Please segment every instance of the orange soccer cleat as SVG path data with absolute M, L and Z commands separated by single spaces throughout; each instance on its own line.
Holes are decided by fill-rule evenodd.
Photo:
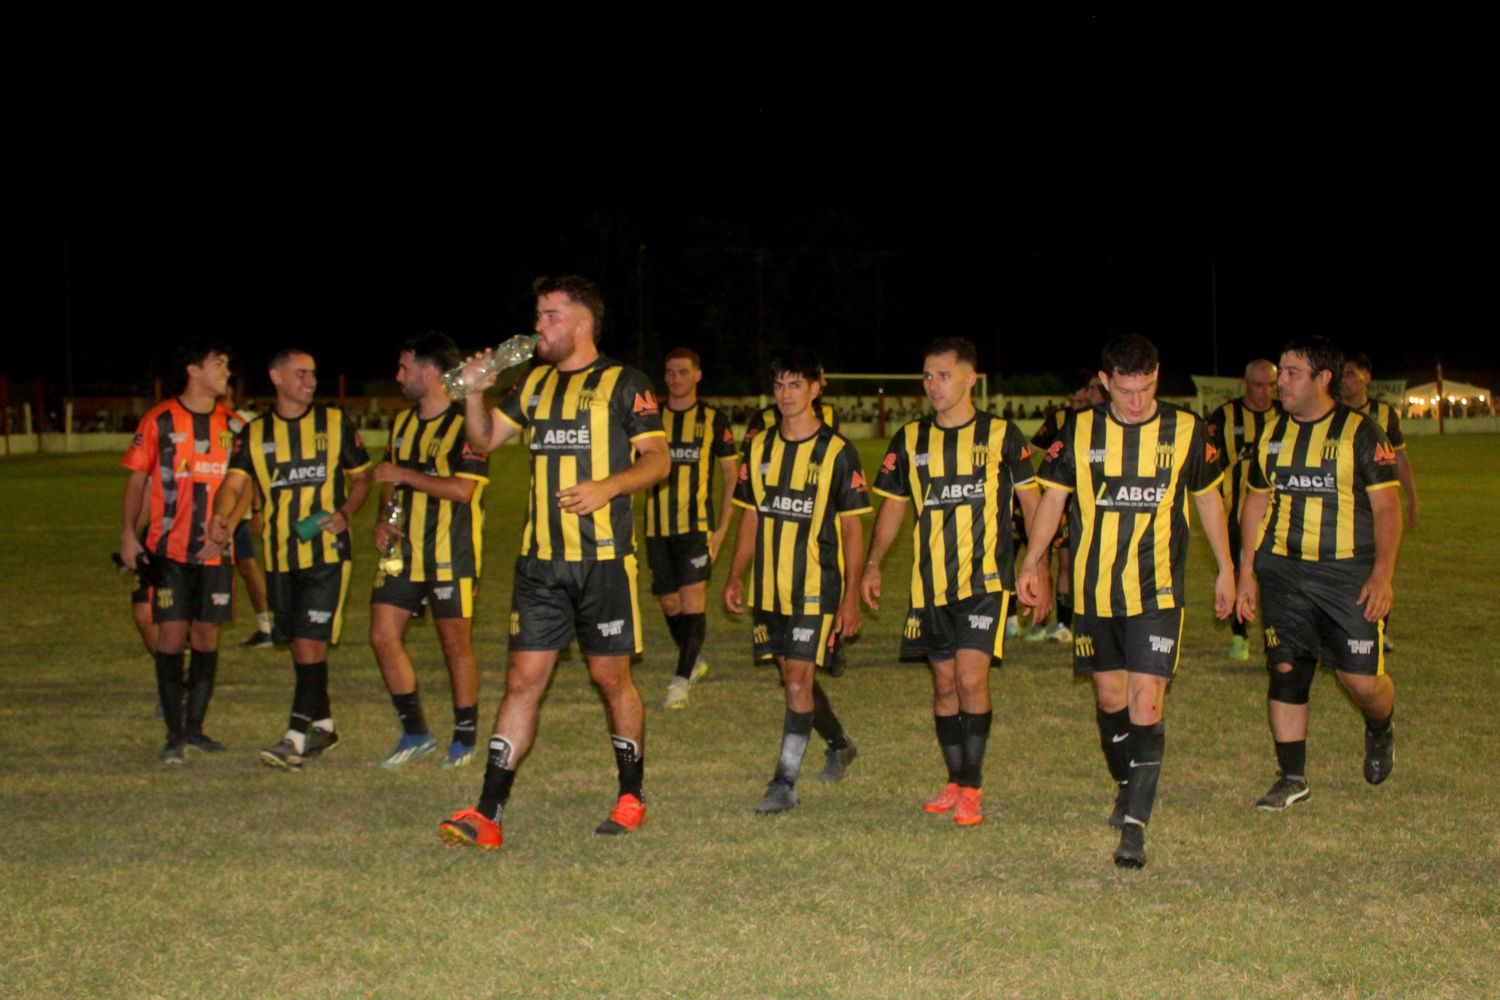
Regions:
M 502 844 L 502 826 L 486 817 L 475 808 L 467 808 L 456 812 L 440 824 L 439 831 L 443 841 L 451 846 L 472 846 L 487 850 L 498 850 Z
M 982 789 L 961 787 L 957 790 L 957 802 L 953 811 L 953 819 L 956 824 L 963 826 L 970 826 L 977 825 L 983 822 L 982 800 Z
M 633 794 L 623 794 L 619 798 L 609 817 L 596 828 L 596 834 L 605 835 L 617 835 L 637 830 L 643 824 L 646 817 L 646 808 L 643 802 Z
M 944 813 L 954 809 L 959 800 L 959 788 L 955 783 L 949 782 L 939 794 L 930 799 L 921 806 L 924 811 L 935 814 Z

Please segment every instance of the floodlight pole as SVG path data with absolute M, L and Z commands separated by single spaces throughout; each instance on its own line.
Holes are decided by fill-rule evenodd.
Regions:
M 1444 434 L 1444 418 L 1443 405 L 1445 401 L 1443 391 L 1443 376 L 1441 363 L 1436 363 L 1436 376 L 1435 380 L 1437 399 L 1437 411 L 1439 431 L 1440 435 Z

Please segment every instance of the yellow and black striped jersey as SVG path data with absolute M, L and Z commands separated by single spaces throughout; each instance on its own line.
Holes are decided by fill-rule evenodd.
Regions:
M 514 385 L 497 410 L 501 418 L 524 430 L 531 458 L 532 479 L 521 554 L 545 560 L 585 561 L 621 558 L 634 552 L 630 495 L 618 495 L 600 509 L 582 517 L 562 510 L 555 494 L 585 481 L 600 480 L 630 467 L 634 460 L 633 443 L 651 437 L 665 437 L 658 408 L 649 380 L 639 371 L 602 356 L 584 368 L 563 372 L 550 365 L 537 365 Z
M 1394 450 L 1400 451 L 1405 448 L 1400 416 L 1398 409 L 1383 401 L 1367 398 L 1365 406 L 1351 408 L 1371 418 L 1383 432 Z
M 1058 407 L 1045 416 L 1041 424 L 1030 440 L 1030 444 L 1038 453 L 1045 453 L 1061 433 L 1066 424 L 1069 415 L 1072 411 L 1071 407 Z
M 415 406 L 399 414 L 393 424 L 387 458 L 395 465 L 439 478 L 459 477 L 474 480 L 477 484 L 467 504 L 441 499 L 405 485 L 394 487 L 406 515 L 401 544 L 405 577 L 413 581 L 449 581 L 462 578 L 479 578 L 482 567 L 483 495 L 488 479 L 488 456 L 471 451 L 464 436 L 464 406 L 456 403 L 434 418 L 423 421 Z
M 681 412 L 665 406 L 661 413 L 672 466 L 668 478 L 652 487 L 647 496 L 646 531 L 648 537 L 672 536 L 710 531 L 713 470 L 718 459 L 736 457 L 738 450 L 727 416 L 700 401 Z M 732 484 L 725 482 L 725 489 L 732 489 Z
M 791 616 L 835 613 L 842 595 L 845 569 L 838 518 L 866 513 L 871 509 L 865 479 L 854 446 L 826 424 L 801 441 L 787 441 L 779 432 L 761 434 L 746 440 L 733 499 L 737 505 L 758 511 L 752 586 L 747 603 L 760 610 Z
M 961 427 L 944 428 L 930 415 L 904 425 L 893 437 L 873 485 L 874 492 L 896 501 L 912 500 L 916 509 L 911 580 L 911 607 L 943 605 L 979 594 L 1014 589 L 1014 555 L 1009 514 L 1013 489 L 1037 489 L 1027 443 L 1014 424 L 987 412 L 979 412 Z
M 1239 398 L 1225 403 L 1209 416 L 1207 428 L 1209 442 L 1218 453 L 1219 466 L 1225 473 L 1220 489 L 1231 527 L 1231 546 L 1237 549 L 1238 539 L 1233 534 L 1248 486 L 1248 471 L 1253 461 L 1260 436 L 1269 421 L 1282 411 L 1274 400 L 1266 411 L 1257 411 L 1247 407 L 1245 399 Z
M 1222 475 L 1201 418 L 1181 407 L 1158 400 L 1156 415 L 1139 424 L 1124 424 L 1115 419 L 1106 403 L 1073 413 L 1067 426 L 1051 447 L 1038 476 L 1043 485 L 1073 491 L 1075 501 L 1070 512 L 1070 536 L 1074 559 L 1073 599 L 1075 612 L 1104 617 L 1129 616 L 1183 606 L 1189 529 L 1188 494 L 1201 494 L 1216 489 Z
M 299 418 L 282 418 L 274 409 L 251 420 L 236 437 L 229 472 L 249 477 L 265 499 L 262 511 L 265 570 L 273 572 L 286 572 L 347 561 L 352 557 L 348 530 L 336 536 L 323 531 L 309 541 L 300 540 L 294 529 L 297 522 L 318 513 L 334 513 L 346 499 L 345 474 L 365 469 L 372 463 L 351 421 L 339 408 L 313 403 Z
M 1257 551 L 1311 561 L 1346 559 L 1373 560 L 1375 553 L 1373 521 L 1368 492 L 1398 485 L 1395 449 L 1374 420 L 1342 404 L 1337 404 L 1321 419 L 1303 423 L 1284 413 L 1277 417 L 1261 437 L 1249 477 L 1249 489 L 1272 494 L 1257 537 Z
M 752 414 L 747 424 L 745 437 L 748 441 L 764 430 L 774 427 L 779 423 L 779 408 L 774 404 Z M 815 413 L 823 424 L 837 432 L 841 427 L 834 407 L 829 403 L 819 399 L 812 404 Z

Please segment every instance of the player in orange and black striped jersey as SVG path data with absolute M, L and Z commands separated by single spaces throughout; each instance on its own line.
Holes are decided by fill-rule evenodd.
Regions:
M 506 690 L 497 714 L 478 805 L 458 811 L 440 824 L 440 834 L 449 843 L 494 848 L 501 846 L 501 819 L 518 767 L 534 741 L 540 704 L 560 652 L 576 634 L 592 679 L 604 699 L 620 784 L 616 806 L 595 832 L 610 836 L 638 829 L 647 811 L 642 797 L 644 721 L 641 700 L 630 674 L 630 655 L 642 651 L 630 496 L 659 482 L 670 470 L 665 433 L 651 385 L 642 373 L 601 355 L 597 345 L 604 314 L 603 298 L 587 278 L 568 276 L 535 281 L 539 363 L 516 383 L 494 414 L 485 409 L 481 391 L 465 398 L 465 427 L 471 449 L 487 454 L 524 431 L 533 476 L 512 599 Z
M 1155 399 L 1159 365 L 1155 345 L 1138 335 L 1126 334 L 1104 348 L 1100 376 L 1111 402 L 1075 413 L 1049 452 L 1038 476 L 1046 490 L 1031 529 L 1029 550 L 1017 583 L 1020 599 L 1043 610 L 1050 599 L 1047 577 L 1037 570 L 1069 496 L 1075 500 L 1069 532 L 1074 550 L 1074 673 L 1093 678 L 1101 746 L 1118 789 L 1111 824 L 1122 828 L 1115 864 L 1135 868 L 1145 865 L 1144 828 L 1151 815 L 1164 748 L 1163 701 L 1180 654 L 1188 532 L 1187 503 L 1190 493 L 1218 565 L 1214 605 L 1221 620 L 1231 612 L 1234 601 L 1234 578 L 1222 502 L 1217 489 L 1221 473 L 1202 420 L 1190 411 Z
M 1039 500 L 1028 446 L 1015 425 L 990 413 L 976 411 L 971 398 L 978 356 L 972 341 L 945 336 L 930 343 L 924 356 L 924 386 L 933 414 L 903 426 L 892 439 L 873 488 L 883 497 L 861 586 L 865 602 L 877 611 L 882 581 L 879 564 L 899 532 L 908 501 L 916 507 L 909 608 L 900 652 L 925 657 L 932 670 L 935 729 L 949 776 L 945 788 L 922 807 L 930 813 L 952 812 L 959 826 L 982 823 L 982 766 L 993 716 L 988 681 L 991 659 L 1002 656 L 1009 591 L 1013 586 L 1014 551 L 1008 515 L 1014 490 L 1029 523 Z
M 219 624 L 231 620 L 234 566 L 221 547 L 210 544 L 207 524 L 225 474 L 239 418 L 217 401 L 225 391 L 230 372 L 228 349 L 199 341 L 180 346 L 175 357 L 186 384 L 179 395 L 152 408 L 143 417 L 121 464 L 130 471 L 123 497 L 120 560 L 133 569 L 142 555 L 152 564 L 154 621 L 158 627 L 155 660 L 158 692 L 168 737 L 158 757 L 165 763 L 181 764 L 186 748 L 221 753 L 225 747 L 202 732 L 215 682 Z M 144 545 L 137 533 L 145 511 L 147 528 Z M 184 677 L 184 649 L 190 646 L 192 654 Z
M 260 760 L 267 765 L 293 770 L 338 743 L 328 695 L 328 646 L 338 641 L 350 574 L 351 547 L 348 526 L 370 492 L 370 462 L 353 424 L 340 409 L 315 402 L 316 366 L 312 356 L 297 348 L 284 348 L 270 358 L 268 373 L 277 395 L 273 408 L 249 422 L 236 439 L 229 476 L 217 503 L 211 527 L 215 540 L 227 542 L 237 521 L 236 512 L 254 491 L 261 499 L 263 551 L 275 642 L 290 643 L 295 675 L 295 690 L 288 727 L 281 739 L 261 751 Z
M 1402 531 L 1397 486 L 1397 452 L 1373 419 L 1333 400 L 1332 389 L 1344 366 L 1341 353 L 1323 337 L 1292 341 L 1282 353 L 1278 389 L 1284 412 L 1273 420 L 1261 436 L 1251 470 L 1242 526 L 1239 615 L 1248 621 L 1255 613 L 1257 578 L 1265 615 L 1269 718 L 1281 775 L 1256 806 L 1264 810 L 1282 810 L 1309 795 L 1305 766 L 1309 694 L 1319 658 L 1330 667 L 1366 720 L 1365 778 L 1372 785 L 1384 781 L 1392 768 L 1394 686 L 1385 669 L 1381 622 L 1394 600 L 1392 582 Z
M 783 812 L 799 804 L 795 787 L 810 734 L 814 729 L 828 742 L 822 781 L 838 781 L 857 753 L 814 675 L 836 633 L 851 638 L 860 628 L 858 594 L 863 555 L 862 531 L 858 515 L 870 511 L 864 476 L 854 446 L 818 419 L 813 406 L 821 389 L 821 365 L 809 357 L 792 353 L 773 364 L 773 392 L 781 413 L 774 431 L 747 438 L 733 501 L 743 509 L 730 576 L 723 593 L 725 607 L 741 615 L 746 602 L 753 610 L 753 654 L 776 659 L 785 691 L 786 705 L 780 758 L 769 788 L 755 810 L 760 814 Z M 753 562 L 752 584 L 747 602 L 742 577 Z
M 738 451 L 727 416 L 697 398 L 697 386 L 702 376 L 699 356 L 689 348 L 676 348 L 665 359 L 667 398 L 662 417 L 672 469 L 667 478 L 650 489 L 646 498 L 646 547 L 652 574 L 652 592 L 659 598 L 670 632 L 679 650 L 675 675 L 669 683 L 664 708 L 685 709 L 690 688 L 709 668 L 701 653 L 706 634 L 706 591 L 712 565 L 722 548 L 732 513 L 732 490 Z M 724 488 L 716 523 L 710 531 L 713 468 L 718 464 Z
M 455 343 L 443 333 L 430 332 L 403 343 L 398 359 L 397 381 L 412 407 L 398 414 L 393 424 L 386 460 L 374 469 L 374 479 L 383 485 L 382 510 L 396 500 L 405 512 L 404 530 L 392 528 L 384 517 L 376 519 L 375 549 L 383 554 L 394 540 L 401 568 L 386 563 L 377 573 L 371 599 L 370 641 L 403 730 L 396 747 L 381 763 L 388 768 L 398 767 L 437 748 L 422 711 L 415 672 L 402 640 L 411 619 L 429 605 L 449 674 L 454 721 L 452 736 L 442 767 L 458 767 L 473 761 L 477 736 L 478 674 L 472 649 L 471 626 L 482 561 L 483 495 L 488 479 L 488 456 L 474 452 L 466 440 L 464 407 L 449 400 L 441 375 L 462 360 Z
M 1276 363 L 1259 358 L 1246 365 L 1243 382 L 1245 395 L 1222 405 L 1208 417 L 1208 439 L 1218 452 L 1220 467 L 1225 472 L 1220 488 L 1228 517 L 1228 531 L 1237 574 L 1239 569 L 1240 514 L 1248 486 L 1248 475 L 1260 436 L 1268 422 L 1281 412 L 1274 398 L 1277 375 Z M 1250 658 L 1246 625 L 1236 616 L 1230 616 L 1232 634 L 1230 658 L 1243 663 Z

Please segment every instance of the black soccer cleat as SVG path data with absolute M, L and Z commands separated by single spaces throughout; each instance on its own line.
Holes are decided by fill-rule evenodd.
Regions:
M 847 767 L 857 756 L 858 751 L 853 739 L 845 736 L 846 747 L 837 749 L 830 747 L 826 750 L 825 766 L 819 776 L 821 782 L 828 783 L 840 781 L 845 775 Z
M 1144 826 L 1137 823 L 1125 823 L 1122 829 L 1120 842 L 1113 856 L 1114 865 L 1123 869 L 1142 869 L 1147 862 L 1144 845 Z
M 337 731 L 323 729 L 318 727 L 312 727 L 308 732 L 303 753 L 300 756 L 305 760 L 311 759 L 336 747 L 340 741 Z
M 1310 796 L 1310 788 L 1305 778 L 1280 775 L 1265 795 L 1256 802 L 1256 809 L 1263 811 L 1284 811 L 1294 804 L 1304 800 Z
M 779 780 L 773 780 L 770 784 L 765 795 L 755 808 L 756 815 L 770 815 L 789 811 L 795 808 L 799 803 L 799 798 L 794 786 Z
M 172 737 L 167 740 L 158 754 L 158 759 L 161 763 L 169 765 L 182 765 L 185 761 L 184 749 L 186 744 L 185 739 L 178 737 Z
M 1390 723 L 1383 736 L 1372 736 L 1367 728 L 1365 738 L 1365 754 L 1363 768 L 1364 778 L 1370 785 L 1378 785 L 1388 778 L 1393 770 L 1394 724 Z
M 247 639 L 241 643 L 242 648 L 268 648 L 274 645 L 273 637 L 271 633 L 257 630 Z
M 227 747 L 220 742 L 202 733 L 192 733 L 185 737 L 186 746 L 195 751 L 205 753 L 223 753 L 227 751 Z
M 1108 826 L 1117 829 L 1123 829 L 1125 825 L 1125 819 L 1128 803 L 1128 783 L 1120 781 L 1112 810 L 1108 820 Z

